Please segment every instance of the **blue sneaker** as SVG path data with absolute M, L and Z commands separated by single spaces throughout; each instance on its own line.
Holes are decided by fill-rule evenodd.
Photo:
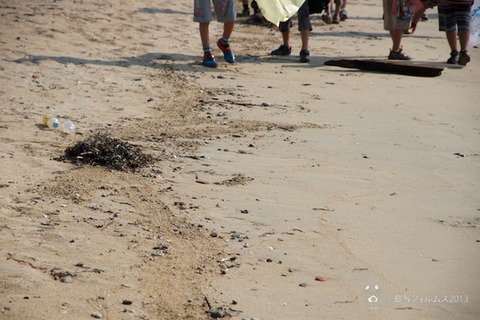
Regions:
M 213 54 L 209 53 L 211 54 L 205 54 L 203 58 L 203 66 L 209 67 L 211 68 L 215 68 L 217 67 L 217 63 Z
M 223 53 L 225 61 L 229 63 L 234 63 L 236 58 L 235 57 L 234 53 L 231 50 L 229 46 L 230 45 L 225 46 L 221 43 L 221 39 L 220 38 L 217 42 L 217 45 L 219 48 Z

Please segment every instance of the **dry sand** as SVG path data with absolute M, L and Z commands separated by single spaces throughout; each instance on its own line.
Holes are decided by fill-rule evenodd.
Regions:
M 232 66 L 225 63 L 216 49 L 220 68 L 213 70 L 200 66 L 201 47 L 190 1 L 108 0 L 12 1 L 0 0 L 0 103 L 0 314 L 2 319 L 88 319 L 96 312 L 106 319 L 209 319 L 208 309 L 222 309 L 233 319 L 480 319 L 480 236 L 478 231 L 480 218 L 480 51 L 471 47 L 472 62 L 465 68 L 444 64 L 449 52 L 444 34 L 437 31 L 437 11 L 427 11 L 430 21 L 420 23 L 415 34 L 404 38 L 403 45 L 415 62 L 446 68 L 439 78 L 420 78 L 323 66 L 326 60 L 352 58 L 385 58 L 392 43 L 382 27 L 382 7 L 374 0 L 349 1 L 349 19 L 339 25 L 324 25 L 319 16 L 312 16 L 314 27 L 310 40 L 312 62 L 299 65 L 300 36 L 294 28 L 292 35 L 293 55 L 276 59 L 267 54 L 281 43 L 277 28 L 245 24 L 239 20 L 231 40 L 239 61 Z M 104 132 L 139 146 L 157 159 L 152 165 L 132 173 L 55 160 L 70 146 L 96 132 Z M 44 112 L 75 121 L 77 132 L 69 135 L 43 127 L 39 121 Z M 212 44 L 221 32 L 221 24 L 211 24 Z

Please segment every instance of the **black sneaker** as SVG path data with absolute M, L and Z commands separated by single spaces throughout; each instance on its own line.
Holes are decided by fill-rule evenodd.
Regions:
M 311 62 L 310 61 L 310 54 L 308 50 L 306 49 L 302 49 L 300 52 L 299 57 L 300 55 L 300 62 L 305 63 Z
M 259 14 L 260 12 L 260 7 L 259 9 L 258 5 L 255 0 L 254 0 L 251 2 L 251 6 L 254 10 L 254 14 Z
M 389 60 L 411 60 L 411 58 L 407 55 L 402 52 L 402 49 L 400 49 L 397 51 L 390 50 L 390 53 L 388 57 Z
M 450 56 L 450 57 L 447 61 L 448 64 L 457 64 L 458 62 L 458 51 L 451 51 Z
M 245 9 L 241 12 L 243 13 L 237 13 L 237 16 L 240 17 L 246 17 L 250 16 L 250 12 L 249 9 Z
M 459 52 L 461 53 L 460 54 L 458 60 L 458 64 L 464 66 L 471 60 L 469 54 L 468 56 L 467 50 L 463 50 Z
M 272 53 L 269 54 L 274 55 L 283 56 L 287 56 L 291 54 L 291 47 L 288 47 L 282 44 L 282 45 L 278 46 L 280 47 L 270 52 Z

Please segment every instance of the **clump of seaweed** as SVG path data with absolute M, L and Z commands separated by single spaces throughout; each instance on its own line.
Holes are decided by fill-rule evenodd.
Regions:
M 121 171 L 131 171 L 147 165 L 153 161 L 153 157 L 142 152 L 140 147 L 128 143 L 116 138 L 113 138 L 104 133 L 96 133 L 85 140 L 78 142 L 74 145 L 66 149 L 64 159 L 74 162 L 82 164 L 99 165 Z

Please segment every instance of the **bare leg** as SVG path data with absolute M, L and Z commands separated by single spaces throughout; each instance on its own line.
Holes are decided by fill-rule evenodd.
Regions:
M 309 42 L 309 30 L 302 30 L 301 32 L 300 30 L 301 36 L 302 46 L 302 50 L 308 50 Z
M 446 33 L 446 37 L 450 47 L 451 51 L 458 51 L 457 48 L 457 33 L 455 30 L 454 32 Z
M 225 22 L 224 25 L 223 32 L 223 36 L 225 39 L 229 39 L 233 31 L 234 27 L 234 22 Z
M 290 43 L 289 39 L 291 38 L 289 38 L 290 32 L 288 31 L 284 31 L 286 32 L 282 32 L 283 45 L 287 47 L 288 48 L 290 48 Z
M 390 30 L 390 34 L 392 41 L 393 45 L 392 46 L 392 50 L 396 52 L 399 51 L 402 37 L 403 31 L 404 30 L 398 29 L 393 29 L 395 30 Z
M 337 3 L 339 2 L 335 3 L 335 14 L 333 14 L 337 17 L 339 17 L 341 5 L 341 3 Z
M 460 41 L 460 45 L 461 49 L 459 57 L 458 64 L 461 65 L 465 66 L 471 59 L 469 55 L 468 56 L 467 48 L 469 40 L 469 31 L 459 31 L 458 34 Z
M 463 51 L 467 50 L 468 43 L 469 41 L 470 33 L 467 31 L 459 31 L 458 33 L 460 44 L 460 49 Z
M 208 46 L 209 46 L 209 24 L 208 22 L 206 23 L 199 23 L 199 29 L 201 41 L 204 48 Z

